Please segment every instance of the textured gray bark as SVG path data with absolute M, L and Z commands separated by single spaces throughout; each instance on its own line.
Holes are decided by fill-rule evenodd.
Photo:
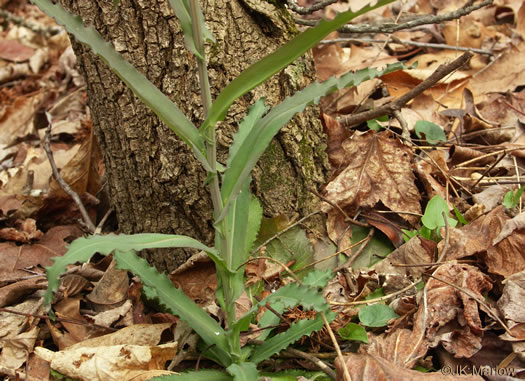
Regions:
M 202 186 L 206 174 L 184 144 L 144 106 L 118 79 L 102 61 L 94 56 L 87 47 L 74 43 L 74 49 L 88 86 L 89 104 L 97 138 L 104 158 L 111 202 L 116 211 L 120 229 L 122 233 L 155 232 L 185 234 L 213 244 L 212 211 L 208 190 Z M 123 0 L 114 8 L 111 0 L 61 0 L 65 6 L 81 16 L 86 24 L 91 24 L 133 64 L 177 104 L 182 111 L 199 127 L 203 117 L 195 59 L 185 48 L 180 28 L 166 0 Z M 254 173 L 253 190 L 263 203 L 266 216 L 296 213 L 305 214 L 319 208 L 319 201 L 306 189 L 315 188 L 324 183 L 328 167 L 325 151 L 325 143 L 317 109 L 310 108 L 287 125 L 273 142 L 259 163 Z M 296 33 L 295 26 L 286 10 L 262 0 L 207 0 L 201 2 L 208 27 L 217 41 L 206 46 L 213 97 L 244 69 L 281 45 Z M 219 161 L 225 164 L 228 146 L 238 123 L 248 106 L 261 96 L 273 105 L 314 80 L 313 62 L 309 54 L 233 104 L 226 121 L 221 123 L 217 132 Z M 164 250 L 144 253 L 148 260 L 162 270 L 170 270 L 181 264 L 193 252 Z

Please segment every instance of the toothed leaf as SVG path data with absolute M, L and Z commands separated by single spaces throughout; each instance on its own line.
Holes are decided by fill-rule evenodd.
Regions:
M 278 132 L 296 113 L 301 112 L 311 103 L 318 103 L 321 97 L 339 89 L 349 86 L 355 86 L 367 80 L 398 70 L 407 68 L 402 63 L 388 64 L 384 70 L 368 68 L 352 73 L 348 73 L 338 78 L 333 77 L 321 83 L 315 82 L 304 89 L 287 98 L 281 103 L 275 107 L 251 129 L 249 134 L 243 139 L 243 144 L 232 159 L 229 168 L 225 173 L 221 190 L 222 198 L 225 203 L 225 210 L 238 194 L 244 181 L 250 174 L 255 165 L 274 137 Z
M 280 352 L 304 336 L 308 336 L 315 331 L 319 331 L 324 326 L 324 322 L 319 314 L 313 319 L 300 320 L 292 324 L 289 329 L 269 339 L 266 339 L 262 345 L 256 347 L 250 358 L 251 362 L 258 363 Z M 335 313 L 330 312 L 325 315 L 329 322 L 335 317 Z
M 196 49 L 195 38 L 193 33 L 191 15 L 189 0 L 168 0 L 175 14 L 179 21 L 182 30 L 183 30 L 186 48 L 198 57 L 202 59 L 200 52 Z M 203 34 L 204 39 L 214 42 L 216 41 L 213 36 L 206 27 L 202 13 L 199 6 L 199 13 L 198 17 L 199 27 Z
M 201 308 L 196 304 L 181 290 L 175 287 L 166 275 L 160 273 L 153 267 L 148 264 L 144 259 L 139 257 L 132 252 L 128 252 L 117 250 L 114 255 L 118 268 L 127 270 L 140 277 L 144 287 L 144 291 L 147 297 L 154 300 L 166 309 L 188 323 L 203 340 L 208 345 L 217 347 L 220 351 L 215 350 L 214 353 L 220 358 L 224 365 L 227 365 L 230 360 L 228 354 L 228 347 L 226 335 L 222 327 Z
M 106 42 L 92 26 L 86 27 L 78 16 L 72 15 L 58 4 L 53 4 L 48 0 L 32 0 L 42 11 L 55 19 L 57 23 L 64 26 L 68 32 L 74 35 L 77 40 L 89 46 L 120 78 L 135 94 L 142 102 L 146 105 L 187 144 L 189 145 L 193 152 L 206 169 L 211 170 L 204 155 L 205 149 L 204 142 L 197 129 L 170 99 L 157 88 L 138 70 L 128 62 L 114 49 L 112 45 Z
M 46 268 L 48 281 L 48 288 L 44 295 L 44 305 L 49 306 L 52 299 L 52 295 L 58 288 L 60 275 L 64 273 L 67 265 L 79 262 L 83 263 L 88 261 L 97 252 L 104 255 L 108 255 L 115 250 L 134 250 L 139 251 L 145 249 L 176 247 L 187 247 L 205 251 L 211 255 L 217 261 L 222 261 L 217 255 L 215 249 L 210 248 L 196 240 L 187 236 L 147 233 L 142 234 L 128 235 L 101 235 L 78 238 L 69 245 L 68 250 L 64 256 L 53 258 L 54 264 Z
M 273 75 L 281 70 L 308 51 L 326 36 L 330 33 L 336 30 L 354 18 L 367 12 L 392 2 L 394 0 L 380 0 L 375 5 L 365 7 L 355 13 L 349 11 L 338 14 L 332 21 L 322 20 L 316 26 L 305 31 L 286 43 L 274 52 L 246 69 L 223 89 L 213 104 L 207 119 L 200 129 L 205 131 L 208 127 L 213 126 L 219 121 L 223 120 L 229 108 L 234 101 L 268 79 Z

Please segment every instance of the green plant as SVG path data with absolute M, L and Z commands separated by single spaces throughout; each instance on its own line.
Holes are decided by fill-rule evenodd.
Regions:
M 216 161 L 215 124 L 224 119 L 231 104 L 238 98 L 269 78 L 315 45 L 329 33 L 359 15 L 393 0 L 383 0 L 356 13 L 349 12 L 341 13 L 331 21 L 322 21 L 316 26 L 299 35 L 273 53 L 251 66 L 225 87 L 216 100 L 212 102 L 208 80 L 204 46 L 206 40 L 214 40 L 207 28 L 197 0 L 169 0 L 184 33 L 186 46 L 197 58 L 198 69 L 205 120 L 200 128 L 193 125 L 177 107 L 136 69 L 126 61 L 91 27 L 85 27 L 80 18 L 69 13 L 49 0 L 33 0 L 44 12 L 53 17 L 81 42 L 89 45 L 134 92 L 150 108 L 189 146 L 208 174 L 207 180 L 214 208 L 215 247 L 211 248 L 189 237 L 176 235 L 152 234 L 92 236 L 75 240 L 69 247 L 66 255 L 54 259 L 54 264 L 47 268 L 48 288 L 44 297 L 45 305 L 50 309 L 53 292 L 57 290 L 60 276 L 68 264 L 87 261 L 97 252 L 104 255 L 113 254 L 119 268 L 128 270 L 141 277 L 146 297 L 156 299 L 160 305 L 189 323 L 202 339 L 204 354 L 226 368 L 227 373 L 216 371 L 200 372 L 200 379 L 243 379 L 254 380 L 258 378 L 256 364 L 280 351 L 303 336 L 321 328 L 324 324 L 322 317 L 332 320 L 335 316 L 319 291 L 331 277 L 330 271 L 313 271 L 304 278 L 303 285 L 288 284 L 256 304 L 240 318 L 236 317 L 234 303 L 244 290 L 244 267 L 260 225 L 262 210 L 258 201 L 250 192 L 251 171 L 278 131 L 296 114 L 325 95 L 342 87 L 356 85 L 364 81 L 405 67 L 401 64 L 388 65 L 383 71 L 370 68 L 319 83 L 314 83 L 285 100 L 270 111 L 261 98 L 251 106 L 239 127 L 229 151 L 229 157 L 225 168 Z M 215 263 L 218 281 L 217 298 L 226 315 L 226 330 L 188 298 L 182 291 L 174 287 L 167 277 L 157 271 L 134 253 L 144 248 L 189 247 L 205 251 Z M 269 303 L 278 311 L 301 304 L 305 308 L 317 311 L 316 318 L 295 322 L 284 332 L 272 336 L 272 330 L 266 329 L 259 339 L 264 341 L 262 345 L 240 347 L 240 332 L 245 331 L 258 309 Z M 278 317 L 267 311 L 259 322 L 260 328 L 275 324 Z M 173 379 L 184 379 L 195 375 L 169 376 Z
M 439 232 L 440 229 L 445 226 L 445 221 L 443 215 L 447 216 L 447 221 L 449 226 L 455 227 L 459 222 L 449 216 L 449 207 L 446 201 L 440 196 L 436 194 L 428 203 L 421 221 L 423 225 L 419 231 L 415 230 L 411 231 L 402 229 L 405 241 L 407 241 L 418 234 L 422 237 L 426 239 L 438 241 L 441 239 Z M 465 220 L 459 211 L 454 207 L 455 214 L 462 224 L 466 224 Z
M 521 198 L 521 196 L 525 188 L 525 184 L 519 188 L 519 189 L 515 191 L 511 190 L 505 193 L 504 198 L 502 205 L 509 209 L 513 208 L 517 206 Z

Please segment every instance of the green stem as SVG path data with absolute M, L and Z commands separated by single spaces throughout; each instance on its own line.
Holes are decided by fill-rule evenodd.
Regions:
M 201 97 L 203 104 L 204 118 L 205 120 L 212 105 L 210 88 L 205 55 L 204 42 L 202 32 L 200 26 L 200 8 L 198 0 L 190 0 L 190 8 L 195 46 L 202 58 L 197 57 L 198 70 Z M 212 177 L 210 185 L 210 190 L 214 211 L 215 218 L 221 214 L 223 207 L 216 167 L 216 142 L 215 129 L 214 126 L 208 129 L 206 138 L 207 152 L 207 158 L 211 170 L 207 173 Z
M 195 46 L 201 57 L 196 57 L 197 59 L 201 98 L 203 103 L 204 119 L 206 120 L 212 105 L 211 96 L 202 31 L 200 28 L 200 10 L 198 0 L 190 0 L 190 8 Z M 210 187 L 210 191 L 214 209 L 214 215 L 215 221 L 222 214 L 223 208 L 223 204 L 216 167 L 216 135 L 215 126 L 210 126 L 206 133 L 207 159 L 211 170 L 207 172 L 211 178 Z M 235 314 L 234 302 L 232 293 L 233 289 L 230 283 L 232 279 L 230 274 L 221 271 L 219 275 L 221 279 L 223 287 L 224 305 L 228 326 L 232 326 L 236 319 Z M 222 255 L 228 255 L 229 251 L 229 246 L 232 245 L 223 234 L 226 230 L 226 225 L 224 220 L 219 223 L 220 227 L 215 231 L 216 237 L 217 248 Z M 231 332 L 229 337 L 232 354 L 238 361 L 240 354 L 240 339 L 239 332 Z M 228 268 L 231 268 L 231 258 L 225 258 Z

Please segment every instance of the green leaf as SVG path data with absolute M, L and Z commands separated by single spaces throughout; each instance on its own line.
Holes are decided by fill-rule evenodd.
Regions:
M 453 209 L 456 217 L 459 222 L 463 225 L 467 225 L 468 223 L 468 222 L 457 208 L 453 204 Z
M 306 335 L 310 335 L 312 332 L 320 330 L 324 325 L 323 320 L 319 314 L 313 319 L 300 320 L 292 324 L 289 329 L 267 340 L 260 346 L 256 347 L 250 359 L 253 363 L 258 363 L 281 351 L 301 338 Z M 330 322 L 334 318 L 336 314 L 332 312 L 328 312 L 326 317 Z
M 525 184 L 516 191 L 517 192 L 511 191 L 513 190 L 507 192 L 504 197 L 504 201 L 501 203 L 508 209 L 513 208 L 517 206 L 521 197 L 522 194 L 525 188 Z
M 374 305 L 365 306 L 360 309 L 358 314 L 360 322 L 364 325 L 370 327 L 382 327 L 387 325 L 390 320 L 395 319 L 399 317 L 391 308 L 383 304 L 372 304 Z
M 135 94 L 149 108 L 188 145 L 207 171 L 211 170 L 206 159 L 204 142 L 198 130 L 179 109 L 176 105 L 147 79 L 142 73 L 129 63 L 115 50 L 111 44 L 107 43 L 93 27 L 85 27 L 79 17 L 71 14 L 65 10 L 58 4 L 53 4 L 48 0 L 34 0 L 33 2 L 44 12 L 55 19 L 57 23 L 64 26 L 68 32 L 74 35 L 77 40 L 89 46 L 119 77 Z
M 304 285 L 302 286 L 297 283 L 290 283 L 280 288 L 257 303 L 246 313 L 233 325 L 233 329 L 239 326 L 244 326 L 258 310 L 259 308 L 268 304 L 272 305 L 275 303 L 279 303 L 284 307 L 292 308 L 298 305 L 302 305 L 306 309 L 320 312 L 324 311 L 326 313 L 330 310 L 330 306 L 326 301 L 320 292 L 318 292 L 315 288 Z
M 345 327 L 338 329 L 338 333 L 342 339 L 352 341 L 360 341 L 364 343 L 368 343 L 368 337 L 365 329 L 361 325 L 350 322 Z
M 268 107 L 264 105 L 265 98 L 260 98 L 250 107 L 248 113 L 241 122 L 238 130 L 234 136 L 232 144 L 229 149 L 229 154 L 227 162 L 227 167 L 230 167 L 232 159 L 236 154 L 242 146 L 246 138 L 251 131 L 255 125 L 261 118 L 264 113 L 268 110 Z
M 202 131 L 206 131 L 208 127 L 213 126 L 219 121 L 223 120 L 229 108 L 234 101 L 268 79 L 298 58 L 313 47 L 326 36 L 333 31 L 339 28 L 354 18 L 369 11 L 387 4 L 394 0 L 382 0 L 377 2 L 374 6 L 367 6 L 355 13 L 350 11 L 338 14 L 332 21 L 321 20 L 317 26 L 308 29 L 279 48 L 274 52 L 246 69 L 223 89 L 213 104 L 207 119 L 201 128 Z
M 166 275 L 158 272 L 154 267 L 150 266 L 147 262 L 130 251 L 126 251 L 117 250 L 114 255 L 118 268 L 127 270 L 140 277 L 144 287 L 144 291 L 147 297 L 155 300 L 166 309 L 188 323 L 203 340 L 210 346 L 215 346 L 221 351 L 215 351 L 216 355 L 220 356 L 222 364 L 226 366 L 230 364 L 231 360 L 228 354 L 228 347 L 226 335 L 222 327 L 201 308 L 196 304 L 181 290 L 175 287 Z
M 412 238 L 416 236 L 417 236 L 418 233 L 417 230 L 412 230 L 412 231 L 405 229 L 401 229 L 403 233 L 403 238 L 405 242 L 407 242 Z
M 48 281 L 48 288 L 44 295 L 44 305 L 49 306 L 52 299 L 52 295 L 58 288 L 60 275 L 64 273 L 67 265 L 78 262 L 85 263 L 97 252 L 104 255 L 108 255 L 113 251 L 118 249 L 124 251 L 134 250 L 139 251 L 144 249 L 186 247 L 205 251 L 221 266 L 222 260 L 217 255 L 215 249 L 210 248 L 196 240 L 190 237 L 179 235 L 160 234 L 150 233 L 142 233 L 144 234 L 126 235 L 99 235 L 79 238 L 72 242 L 64 256 L 53 258 L 54 264 L 46 268 Z
M 369 300 L 379 298 L 385 296 L 384 291 L 385 290 L 381 287 L 382 288 L 378 288 L 372 292 L 367 295 L 366 294 L 365 300 Z
M 429 201 L 426 207 L 425 212 L 421 220 L 425 227 L 430 230 L 434 230 L 446 226 L 442 215 L 443 211 L 447 217 L 449 226 L 454 227 L 457 225 L 457 221 L 449 217 L 449 207 L 446 201 L 440 196 L 436 195 Z
M 514 192 L 515 191 L 511 190 L 507 192 L 506 192 L 504 196 L 504 201 L 503 199 L 502 205 L 506 207 L 508 209 L 512 208 L 515 206 L 513 200 L 514 202 Z
M 308 286 L 313 287 L 320 289 L 324 288 L 333 277 L 334 275 L 331 269 L 326 270 L 314 270 L 310 272 L 305 276 L 303 280 L 303 284 Z
M 194 34 L 193 33 L 191 15 L 189 0 L 168 0 L 175 14 L 179 21 L 182 30 L 183 30 L 186 48 L 196 55 L 200 59 L 204 59 L 196 47 Z M 205 40 L 216 42 L 213 36 L 206 27 L 202 13 L 199 5 L 199 13 L 198 17 L 199 27 Z
M 436 124 L 428 121 L 420 120 L 416 122 L 414 129 L 418 138 L 422 138 L 422 134 L 424 134 L 426 140 L 429 144 L 434 145 L 441 141 L 445 142 L 447 141 L 446 136 L 442 128 Z
M 352 251 L 354 253 L 361 249 L 361 245 L 366 245 L 352 264 L 352 267 L 357 269 L 362 268 L 369 268 L 389 255 L 395 248 L 390 239 L 380 232 L 376 231 L 368 242 L 363 243 L 353 248 Z M 352 236 L 350 240 L 350 244 L 354 244 L 362 240 L 368 236 L 369 228 L 357 226 L 352 226 Z
M 251 362 L 242 362 L 244 363 L 230 365 L 227 369 L 228 373 L 234 376 L 234 381 L 253 381 L 259 379 L 259 373 L 257 370 L 255 363 Z
M 233 377 L 223 372 L 216 370 L 200 370 L 198 371 L 190 371 L 178 374 L 168 375 L 156 377 L 151 380 L 157 381 L 232 381 Z
M 368 68 L 352 73 L 348 73 L 338 78 L 333 77 L 321 83 L 315 82 L 304 89 L 287 98 L 283 102 L 276 106 L 263 118 L 259 120 L 243 140 L 243 144 L 230 159 L 230 166 L 224 176 L 221 191 L 222 198 L 226 209 L 238 194 L 245 180 L 250 174 L 255 165 L 274 137 L 279 131 L 296 113 L 301 112 L 311 103 L 318 103 L 321 97 L 331 92 L 351 85 L 355 86 L 365 81 L 405 67 L 402 63 L 388 64 L 384 70 L 378 70 L 374 68 Z
M 261 333 L 258 339 L 264 341 L 268 337 L 269 337 L 272 332 L 275 328 L 268 328 L 266 327 L 275 326 L 280 323 L 280 318 L 270 310 L 266 310 L 261 318 L 258 323 L 258 327 L 262 329 Z M 280 314 L 282 314 L 284 310 L 284 305 L 279 302 L 275 302 L 271 304 L 273 310 Z
M 367 124 L 368 128 L 372 130 L 379 131 L 384 128 L 381 124 L 378 123 L 378 121 L 384 122 L 388 122 L 389 118 L 388 115 L 386 115 L 381 117 L 370 120 L 367 121 Z

